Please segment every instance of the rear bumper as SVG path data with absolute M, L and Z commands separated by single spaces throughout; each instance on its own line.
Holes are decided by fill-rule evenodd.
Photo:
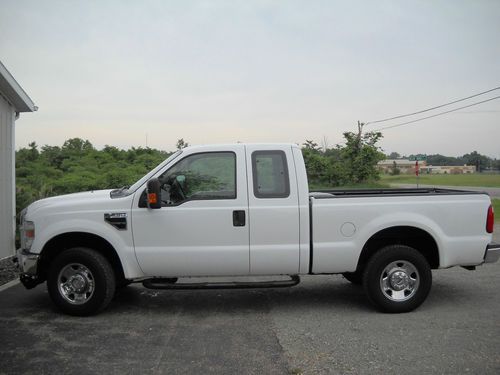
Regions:
M 497 262 L 500 257 L 500 244 L 493 243 L 489 243 L 491 244 L 488 244 L 486 249 L 484 259 L 484 263 L 492 263 Z

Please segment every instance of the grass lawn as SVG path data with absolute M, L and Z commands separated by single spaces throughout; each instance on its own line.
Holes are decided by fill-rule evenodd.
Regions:
M 500 222 L 500 199 L 492 199 L 492 202 L 495 214 L 495 218 L 497 223 Z
M 464 186 L 493 187 L 500 187 L 500 174 L 467 174 L 453 175 L 449 174 L 445 175 L 421 175 L 419 179 L 420 184 L 435 185 Z M 395 176 L 385 175 L 381 175 L 381 180 L 379 181 L 383 184 L 398 183 L 403 183 L 416 184 L 416 177 L 413 175 L 401 175 Z

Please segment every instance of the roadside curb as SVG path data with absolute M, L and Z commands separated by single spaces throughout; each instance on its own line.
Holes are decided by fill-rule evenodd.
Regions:
M 0 286 L 0 292 L 1 292 L 20 283 L 21 282 L 17 279 L 15 280 L 11 280 L 13 281 L 7 282 L 7 283 Z

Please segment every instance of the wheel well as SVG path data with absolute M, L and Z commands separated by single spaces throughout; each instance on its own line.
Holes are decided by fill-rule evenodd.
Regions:
M 39 275 L 41 280 L 45 280 L 53 259 L 64 250 L 75 247 L 87 247 L 97 251 L 103 255 L 110 263 L 115 273 L 117 281 L 118 282 L 125 279 L 122 265 L 117 253 L 113 246 L 103 238 L 94 234 L 83 232 L 69 232 L 54 237 L 46 243 L 42 250 L 40 260 Z
M 398 226 L 382 230 L 375 234 L 367 241 L 362 250 L 358 263 L 357 270 L 362 270 L 372 255 L 378 250 L 389 245 L 400 244 L 409 246 L 419 251 L 427 260 L 431 268 L 435 269 L 439 267 L 439 254 L 438 247 L 433 237 L 427 232 L 419 228 L 408 226 Z

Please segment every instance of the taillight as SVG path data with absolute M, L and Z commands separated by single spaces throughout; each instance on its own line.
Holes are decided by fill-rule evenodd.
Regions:
M 492 205 L 490 205 L 488 209 L 486 225 L 486 229 L 487 233 L 493 233 L 494 225 L 494 211 Z

